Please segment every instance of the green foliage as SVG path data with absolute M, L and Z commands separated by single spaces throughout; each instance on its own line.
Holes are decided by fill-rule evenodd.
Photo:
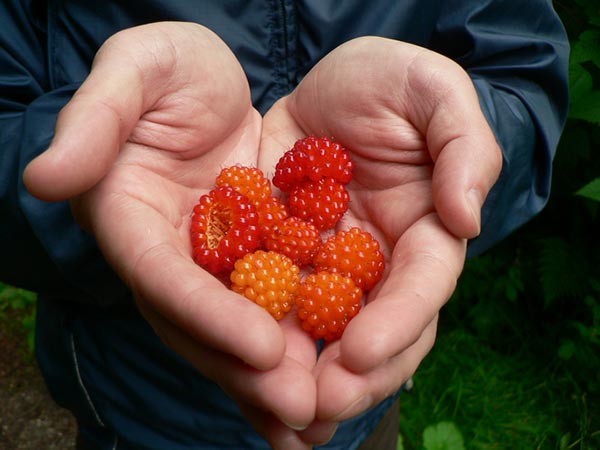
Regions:
M 579 195 L 595 201 L 600 202 L 600 177 L 593 180 L 584 186 L 576 192 L 576 195 Z
M 538 357 L 544 357 L 548 363 L 556 360 L 565 364 L 564 369 L 571 372 L 580 389 L 585 392 L 597 392 L 600 388 L 600 345 L 598 333 L 600 290 L 600 161 L 598 153 L 600 146 L 600 5 L 597 1 L 579 0 L 574 3 L 554 2 L 563 18 L 572 41 L 571 70 L 571 113 L 555 159 L 552 192 L 549 204 L 540 215 L 490 252 L 468 262 L 447 314 L 500 351 L 513 351 L 525 341 L 536 349 Z
M 562 298 L 569 299 L 578 299 L 585 295 L 589 278 L 588 259 L 581 249 L 564 239 L 557 236 L 543 238 L 538 241 L 539 248 L 538 253 L 539 280 L 542 290 L 541 294 L 546 307 L 556 302 Z
M 518 449 L 600 448 L 600 435 L 593 435 L 600 427 L 593 419 L 599 416 L 600 406 L 593 402 L 590 395 L 579 390 L 570 372 L 562 370 L 561 361 L 550 362 L 538 357 L 525 341 L 511 351 L 497 350 L 474 333 L 469 332 L 446 319 L 442 324 L 438 340 L 429 357 L 425 359 L 415 376 L 413 389 L 401 397 L 401 409 L 400 430 L 405 450 L 424 450 L 424 424 L 453 423 L 461 432 L 465 448 L 471 450 Z
M 12 319 L 14 314 L 9 314 L 16 312 L 19 319 L 18 329 L 17 331 L 25 334 L 30 351 L 33 352 L 34 347 L 35 327 L 35 307 L 37 298 L 35 294 L 31 292 L 0 283 L 0 324 L 4 324 Z
M 423 433 L 423 445 L 425 450 L 464 450 L 464 444 L 462 435 L 454 423 L 445 421 L 427 427 Z
M 569 71 L 570 103 L 569 119 L 582 120 L 600 126 L 600 86 L 598 85 L 600 65 L 600 8 L 597 0 L 576 0 L 575 4 L 564 1 L 556 1 L 555 5 L 565 24 L 571 40 L 571 50 Z
M 424 424 L 452 423 L 462 431 L 465 447 L 471 449 L 583 449 L 600 448 L 600 276 L 600 2 L 596 0 L 556 0 L 554 4 L 566 27 L 571 41 L 570 78 L 571 98 L 569 118 L 555 157 L 552 193 L 548 205 L 540 215 L 486 254 L 468 261 L 453 298 L 442 312 L 437 344 L 416 373 L 414 390 L 404 396 L 400 427 L 405 449 L 425 449 Z
M 445 421 L 444 421 L 428 426 L 424 429 L 422 436 L 422 446 L 423 450 L 464 450 L 465 448 L 462 435 L 457 426 L 453 422 Z M 398 434 L 397 450 L 405 450 L 403 435 Z
M 0 283 L 0 311 L 4 311 L 8 308 L 15 309 L 25 309 L 36 304 L 36 295 L 31 292 Z

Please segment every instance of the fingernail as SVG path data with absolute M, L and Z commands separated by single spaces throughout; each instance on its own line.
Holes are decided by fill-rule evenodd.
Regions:
M 339 424 L 337 422 L 335 425 L 331 427 L 330 432 L 326 437 L 316 444 L 320 445 L 324 445 L 328 443 L 334 436 L 338 428 Z
M 286 421 L 282 421 L 286 426 L 296 431 L 302 431 L 308 428 L 308 425 L 297 425 L 285 422 Z
M 477 228 L 476 235 L 479 235 L 481 228 L 481 209 L 483 205 L 483 197 L 481 193 L 478 189 L 474 188 L 467 192 L 466 197 L 470 208 L 474 223 L 475 223 Z
M 366 395 L 360 397 L 345 408 L 342 412 L 338 414 L 330 420 L 340 422 L 355 416 L 369 409 L 372 405 L 372 400 L 370 396 Z

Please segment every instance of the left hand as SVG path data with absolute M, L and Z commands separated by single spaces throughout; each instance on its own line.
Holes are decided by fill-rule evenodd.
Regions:
M 366 305 L 347 327 L 342 339 L 325 346 L 313 370 L 317 380 L 317 422 L 299 434 L 307 442 L 320 442 L 331 433 L 338 422 L 358 415 L 396 392 L 415 371 L 434 343 L 439 311 L 452 294 L 464 264 L 467 239 L 475 237 L 480 231 L 480 212 L 484 199 L 499 175 L 501 164 L 501 152 L 479 106 L 477 95 L 469 77 L 457 64 L 438 54 L 413 45 L 381 38 L 359 38 L 337 48 L 315 66 L 293 93 L 277 102 L 264 119 L 259 163 L 266 173 L 272 172 L 282 148 L 289 148 L 296 139 L 311 134 L 332 136 L 350 150 L 355 163 L 354 180 L 348 185 L 351 206 L 339 228 L 358 226 L 378 237 L 386 256 L 387 268 L 383 281 L 366 297 Z

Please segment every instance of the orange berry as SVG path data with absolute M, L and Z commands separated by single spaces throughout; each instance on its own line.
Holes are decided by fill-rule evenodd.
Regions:
M 334 272 L 321 271 L 309 275 L 300 286 L 296 295 L 295 300 L 298 310 L 298 315 L 303 329 L 315 339 L 323 339 L 328 342 L 340 338 L 350 320 L 357 315 L 361 307 L 362 290 L 349 278 Z
M 258 250 L 253 253 L 249 253 L 235 263 L 234 269 L 230 276 L 232 290 L 244 296 L 266 310 L 277 320 L 282 319 L 290 310 L 293 304 L 293 297 L 297 290 L 300 283 L 300 272 L 299 267 L 295 265 L 291 259 L 286 256 L 273 251 Z
M 302 266 L 310 263 L 315 253 L 320 246 L 322 242 L 319 231 L 315 227 L 315 226 L 296 217 L 290 217 L 272 229 L 273 230 L 264 237 L 264 245 L 267 249 L 279 252 L 291 258 L 295 264 Z
M 237 165 L 222 169 L 216 180 L 216 186 L 231 186 L 237 191 L 249 198 L 252 203 L 258 205 L 266 200 L 270 197 L 272 192 L 271 183 L 260 169 Z
M 356 285 L 365 291 L 372 289 L 382 278 L 385 267 L 385 261 L 378 242 L 371 234 L 356 227 L 354 227 L 346 231 L 340 231 L 325 241 L 313 259 L 314 270 L 327 270 L 340 273 L 353 279 Z

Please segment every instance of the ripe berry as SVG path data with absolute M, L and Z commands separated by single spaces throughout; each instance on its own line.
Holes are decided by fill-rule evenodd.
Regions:
M 193 258 L 195 262 L 213 274 L 231 270 L 236 260 L 255 250 L 260 245 L 260 237 L 258 223 L 258 214 L 255 207 L 245 195 L 239 193 L 229 186 L 221 186 L 200 197 L 198 204 L 193 209 L 191 228 L 191 238 L 193 250 Z
M 253 253 L 249 253 L 235 263 L 234 270 L 231 274 L 230 279 L 232 283 L 231 290 L 243 295 L 265 309 L 277 320 L 281 320 L 293 305 L 293 297 L 299 286 L 300 282 L 299 268 L 286 256 L 273 251 L 258 250 Z
M 289 208 L 291 214 L 311 223 L 319 230 L 324 230 L 333 228 L 348 209 L 349 199 L 349 195 L 344 185 L 331 178 L 324 178 L 316 182 L 308 181 L 295 187 L 291 192 L 289 198 Z
M 238 166 L 224 167 L 216 179 L 216 186 L 230 186 L 242 194 L 248 197 L 250 201 L 257 205 L 265 201 L 270 196 L 272 191 L 271 186 L 271 182 L 264 175 L 260 169 L 236 165 Z
M 358 228 L 354 227 L 346 231 L 340 231 L 325 241 L 313 259 L 314 270 L 326 270 L 342 274 L 349 277 L 364 291 L 370 290 L 379 282 L 382 277 L 385 266 L 384 257 L 380 250 L 380 244 L 371 234 Z
M 309 264 L 312 260 L 313 256 L 322 243 L 319 231 L 311 223 L 303 221 L 297 217 L 290 217 L 278 225 L 269 233 L 265 236 L 263 241 L 266 248 L 283 254 L 287 256 L 293 260 L 295 264 L 301 266 Z
M 298 308 L 298 316 L 304 329 L 315 339 L 325 339 L 325 341 L 332 341 L 341 337 L 348 323 L 360 311 L 362 293 L 361 289 L 356 286 L 352 280 L 339 274 L 325 271 L 319 271 L 308 276 L 300 286 L 296 295 L 295 301 Z
M 271 195 L 263 202 L 257 206 L 257 209 L 259 217 L 259 226 L 261 234 L 263 238 L 267 235 L 278 225 L 288 218 L 289 214 L 287 205 L 280 200 L 279 198 Z
M 353 165 L 349 153 L 343 146 L 327 137 L 318 138 L 314 136 L 310 136 L 297 141 L 292 148 L 283 155 L 278 162 L 273 180 L 274 185 L 287 192 L 300 183 L 308 180 L 316 182 L 326 177 L 334 179 L 342 184 L 348 184 L 352 178 Z

